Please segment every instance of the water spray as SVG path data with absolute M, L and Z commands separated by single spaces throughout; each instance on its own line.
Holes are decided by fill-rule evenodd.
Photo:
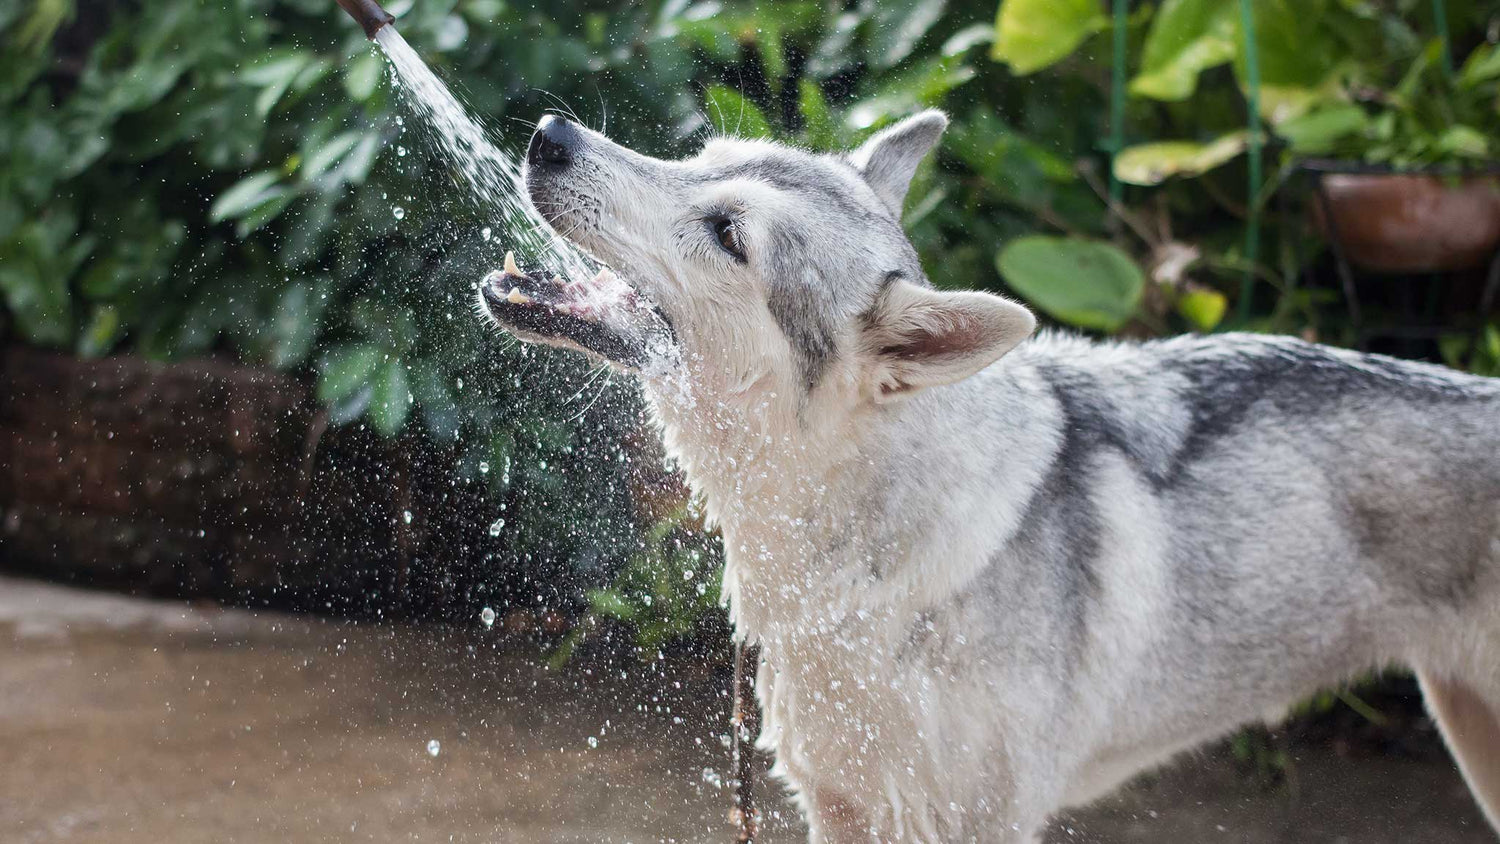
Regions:
M 482 127 L 468 116 L 459 102 L 408 45 L 393 25 L 395 17 L 373 0 L 335 0 L 390 59 L 396 81 L 405 88 L 413 106 L 432 128 L 436 141 L 462 173 L 474 191 L 492 205 L 533 224 L 520 230 L 519 240 L 539 256 L 545 256 L 562 277 L 589 278 L 589 261 L 559 238 L 546 236 L 552 229 L 531 204 L 523 199 L 525 192 L 521 169 L 513 158 L 498 150 L 486 137 Z M 730 820 L 735 828 L 737 844 L 752 844 L 757 836 L 759 816 L 754 799 L 754 739 L 759 731 L 759 709 L 753 692 L 759 648 L 735 640 L 731 763 L 734 792 Z M 537 305 L 528 289 L 533 279 L 521 271 L 512 252 L 506 252 L 503 270 L 491 274 L 503 283 L 495 290 L 504 303 L 519 309 Z M 430 754 L 437 755 L 435 739 L 429 746 Z M 603 271 L 590 282 L 597 285 L 604 276 Z M 671 340 L 670 325 L 663 336 Z
M 339 6 L 345 10 L 362 28 L 369 39 L 375 40 L 377 32 L 383 27 L 394 22 L 395 17 L 372 0 L 336 0 Z

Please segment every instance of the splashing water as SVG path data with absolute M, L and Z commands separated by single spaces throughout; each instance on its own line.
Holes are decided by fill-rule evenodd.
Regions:
M 504 214 L 503 226 L 518 252 L 528 255 L 551 270 L 569 278 L 586 279 L 594 274 L 589 259 L 557 235 L 527 198 L 519 159 L 493 144 L 457 98 L 416 53 L 393 26 L 382 26 L 373 37 L 389 60 L 396 81 L 419 116 L 430 126 L 433 139 L 463 176 L 479 199 Z
M 419 118 L 426 123 L 434 143 L 459 171 L 477 199 L 500 214 L 499 228 L 504 231 L 510 247 L 526 255 L 546 270 L 568 280 L 571 293 L 584 307 L 604 310 L 623 299 L 650 300 L 640 291 L 609 272 L 594 273 L 598 263 L 556 233 L 529 200 L 519 158 L 492 143 L 481 125 L 392 25 L 383 25 L 373 37 L 387 57 L 396 83 Z M 680 352 L 669 326 L 656 313 L 655 324 L 649 331 L 649 363 L 641 367 L 642 374 L 654 379 L 673 375 L 671 388 L 683 404 L 692 405 L 680 366 Z M 490 243 L 495 231 L 488 225 L 481 230 L 484 241 Z M 403 208 L 392 209 L 398 220 L 405 216 Z M 479 463 L 481 474 L 489 472 L 488 463 Z M 398 155 L 405 155 L 405 148 L 398 148 Z

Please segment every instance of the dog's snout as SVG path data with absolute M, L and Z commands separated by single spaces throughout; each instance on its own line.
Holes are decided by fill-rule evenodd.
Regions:
M 532 137 L 528 149 L 528 161 L 534 166 L 566 166 L 575 159 L 581 140 L 581 136 L 576 125 L 565 119 L 552 115 L 547 115 L 542 119 Z

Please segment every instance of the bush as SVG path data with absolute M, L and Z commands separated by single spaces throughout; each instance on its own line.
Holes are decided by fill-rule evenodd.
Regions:
M 0 328 L 11 340 L 96 356 L 125 350 L 161 360 L 217 353 L 313 377 L 334 421 L 445 444 L 460 454 L 455 472 L 497 492 L 517 559 L 563 560 L 585 572 L 648 557 L 659 537 L 636 525 L 625 488 L 631 455 L 597 459 L 637 423 L 633 394 L 612 388 L 572 356 L 530 354 L 488 331 L 470 313 L 473 282 L 505 249 L 504 220 L 471 199 L 395 97 L 380 56 L 331 0 L 153 0 L 143 3 L 0 0 L 0 293 L 5 303 Z M 1240 308 L 1255 328 L 1339 336 L 1327 295 L 1295 283 L 1316 247 L 1300 217 L 1266 216 L 1263 249 L 1247 255 L 1244 218 L 1281 186 L 1285 166 L 1247 191 L 1245 65 L 1223 4 L 1184 0 L 1135 6 L 1125 26 L 1131 82 L 1115 176 L 1140 186 L 1110 188 L 1110 22 L 1103 3 L 1017 0 L 984 3 L 936 0 L 765 3 L 670 0 L 630 6 L 569 0 L 535 7 L 492 0 L 402 0 L 390 3 L 402 33 L 512 148 L 521 144 L 535 116 L 552 107 L 579 109 L 623 143 L 656 155 L 682 154 L 708 129 L 785 137 L 817 149 L 840 149 L 916 107 L 944 106 L 955 119 L 939 155 L 918 172 L 905 217 L 936 284 L 1019 293 L 1057 321 L 1094 331 L 1138 335 L 1220 327 L 1246 275 L 1256 283 Z M 1429 56 L 1428 4 L 1259 0 L 1268 129 L 1281 132 L 1294 112 L 1310 119 L 1336 109 L 1344 82 L 1375 83 L 1382 55 Z M 1494 91 L 1493 13 L 1480 4 L 1448 3 L 1461 83 L 1485 97 Z M 1305 121 L 1271 145 L 1306 143 L 1313 134 Z M 1334 52 L 1291 49 L 1305 35 Z M 691 628 L 657 619 L 655 631 Z M 1358 48 L 1371 32 L 1381 50 Z

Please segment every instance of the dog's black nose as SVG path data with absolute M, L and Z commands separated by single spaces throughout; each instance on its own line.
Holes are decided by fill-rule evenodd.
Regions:
M 555 115 L 547 115 L 539 123 L 531 139 L 528 150 L 528 160 L 533 166 L 546 165 L 558 167 L 569 165 L 574 159 L 582 137 L 576 125 Z

